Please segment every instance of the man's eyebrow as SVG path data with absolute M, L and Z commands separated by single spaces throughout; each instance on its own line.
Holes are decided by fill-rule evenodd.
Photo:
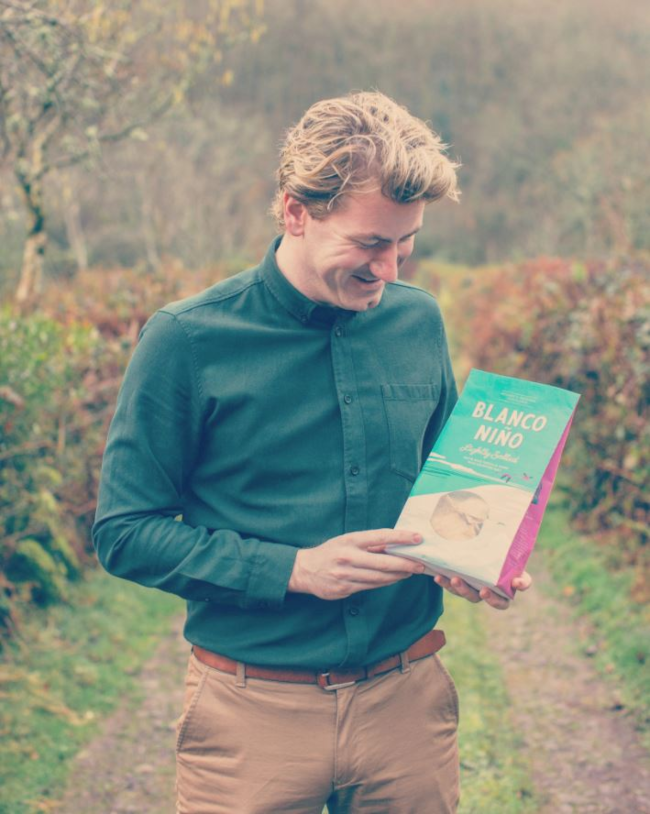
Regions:
M 391 243 L 393 239 L 372 233 L 365 233 L 361 234 L 350 235 L 352 240 L 364 242 L 376 241 L 380 242 Z M 415 235 L 421 230 L 422 226 L 419 226 L 411 232 L 399 238 L 399 240 L 405 240 Z

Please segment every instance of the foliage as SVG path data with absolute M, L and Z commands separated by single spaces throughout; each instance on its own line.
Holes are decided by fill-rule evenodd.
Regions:
M 446 295 L 452 303 L 454 332 L 461 335 L 465 361 L 476 367 L 572 389 L 582 394 L 563 460 L 563 481 L 571 499 L 571 510 L 580 529 L 602 535 L 625 562 L 633 562 L 639 567 L 635 594 L 650 598 L 650 556 L 647 487 L 650 477 L 650 425 L 646 419 L 650 393 L 650 264 L 644 259 L 622 259 L 609 263 L 540 259 L 509 267 L 450 278 L 454 293 Z
M 186 0 L 160 4 L 151 0 L 133 0 L 114 5 L 98 0 L 32 0 L 28 3 L 0 0 L 0 160 L 10 163 L 26 207 L 28 222 L 22 273 L 16 299 L 29 303 L 39 289 L 41 264 L 46 242 L 43 180 L 56 169 L 98 160 L 102 145 L 130 138 L 145 142 L 148 137 L 144 128 L 182 101 L 200 73 L 211 67 L 229 82 L 232 72 L 222 65 L 225 47 L 237 36 L 259 36 L 256 20 L 260 5 L 253 0 Z
M 5 307 L 0 313 L 0 447 L 0 512 L 1 524 L 0 563 L 4 576 L 5 622 L 15 622 L 8 610 L 31 599 L 42 604 L 67 597 L 66 581 L 77 577 L 82 563 L 87 560 L 85 539 L 94 508 L 99 459 L 109 406 L 114 397 L 118 379 L 114 377 L 114 388 L 97 388 L 99 376 L 115 375 L 118 358 L 102 342 L 97 330 L 74 324 L 67 329 L 43 315 L 20 319 Z
M 219 65 L 222 80 L 228 71 L 222 64 L 225 49 L 233 38 L 243 35 L 260 36 L 255 21 L 259 4 L 245 0 L 204 0 L 161 4 L 147 0 L 110 5 L 100 0 L 76 0 L 72 3 L 59 0 L 35 0 L 23 5 L 10 0 L 0 0 L 0 38 L 5 56 L 0 63 L 2 99 L 0 123 L 0 158 L 14 159 L 22 173 L 21 164 L 28 164 L 35 141 L 45 150 L 47 163 L 34 169 L 39 177 L 51 170 L 92 157 L 101 143 L 129 136 L 146 140 L 146 134 L 137 130 L 183 97 L 199 73 L 209 66 Z
M 130 350 L 137 339 L 140 329 L 151 314 L 165 303 L 181 298 L 188 285 L 187 278 L 195 289 L 201 286 L 202 277 L 196 274 L 190 275 L 178 264 L 169 264 L 154 273 L 149 273 L 142 269 L 100 269 L 82 271 L 73 280 L 48 287 L 42 307 L 43 312 L 62 324 L 69 326 L 80 322 L 86 326 L 95 328 L 105 339 L 118 339 L 125 349 Z

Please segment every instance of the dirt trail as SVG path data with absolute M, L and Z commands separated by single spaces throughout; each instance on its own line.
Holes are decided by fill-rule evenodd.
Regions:
M 182 707 L 183 697 L 183 678 L 190 648 L 181 635 L 182 619 L 178 619 L 140 675 L 141 698 L 136 701 L 128 700 L 107 720 L 102 733 L 78 755 L 71 774 L 71 782 L 63 800 L 54 810 L 58 814 L 175 814 L 174 782 L 175 778 L 174 750 L 175 746 L 175 723 Z
M 513 712 L 533 763 L 535 784 L 541 804 L 537 814 L 650 814 L 650 755 L 640 747 L 631 717 L 619 705 L 615 689 L 598 677 L 588 656 L 577 653 L 579 630 L 567 609 L 535 589 L 517 599 L 516 609 L 501 614 L 485 607 L 476 610 L 482 613 L 491 641 L 500 657 L 514 707 Z M 103 733 L 78 756 L 67 793 L 56 814 L 174 814 L 174 725 L 182 704 L 182 684 L 189 648 L 180 634 L 180 619 L 140 675 L 143 697 L 137 705 L 128 701 L 107 720 Z M 539 562 L 530 564 L 538 587 L 547 579 Z M 497 814 L 488 811 L 471 814 Z
M 504 613 L 494 613 L 488 608 L 480 609 L 492 642 L 502 662 L 504 675 L 513 705 L 515 721 L 522 734 L 533 765 L 533 776 L 541 805 L 537 814 L 650 814 L 650 755 L 640 745 L 632 716 L 621 704 L 613 682 L 604 682 L 596 673 L 589 657 L 580 646 L 582 628 L 572 619 L 568 607 L 549 598 L 542 590 L 531 589 L 528 594 L 517 598 L 515 607 Z M 528 569 L 534 574 L 537 589 L 550 579 L 534 556 Z

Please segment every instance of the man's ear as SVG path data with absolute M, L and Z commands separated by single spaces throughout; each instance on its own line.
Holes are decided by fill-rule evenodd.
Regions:
M 294 236 L 299 237 L 303 235 L 306 221 L 308 217 L 308 213 L 305 205 L 294 198 L 286 191 L 283 196 L 283 209 L 285 225 L 285 231 Z

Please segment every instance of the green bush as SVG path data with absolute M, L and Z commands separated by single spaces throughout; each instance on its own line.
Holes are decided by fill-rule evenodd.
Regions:
M 123 349 L 108 344 L 94 328 L 74 323 L 65 326 L 42 314 L 19 316 L 7 308 L 0 311 L 0 561 L 3 597 L 0 603 L 0 624 L 7 628 L 15 627 L 21 603 L 33 601 L 42 604 L 66 599 L 66 581 L 75 579 L 90 556 L 88 530 L 93 516 L 104 435 L 126 356 Z

